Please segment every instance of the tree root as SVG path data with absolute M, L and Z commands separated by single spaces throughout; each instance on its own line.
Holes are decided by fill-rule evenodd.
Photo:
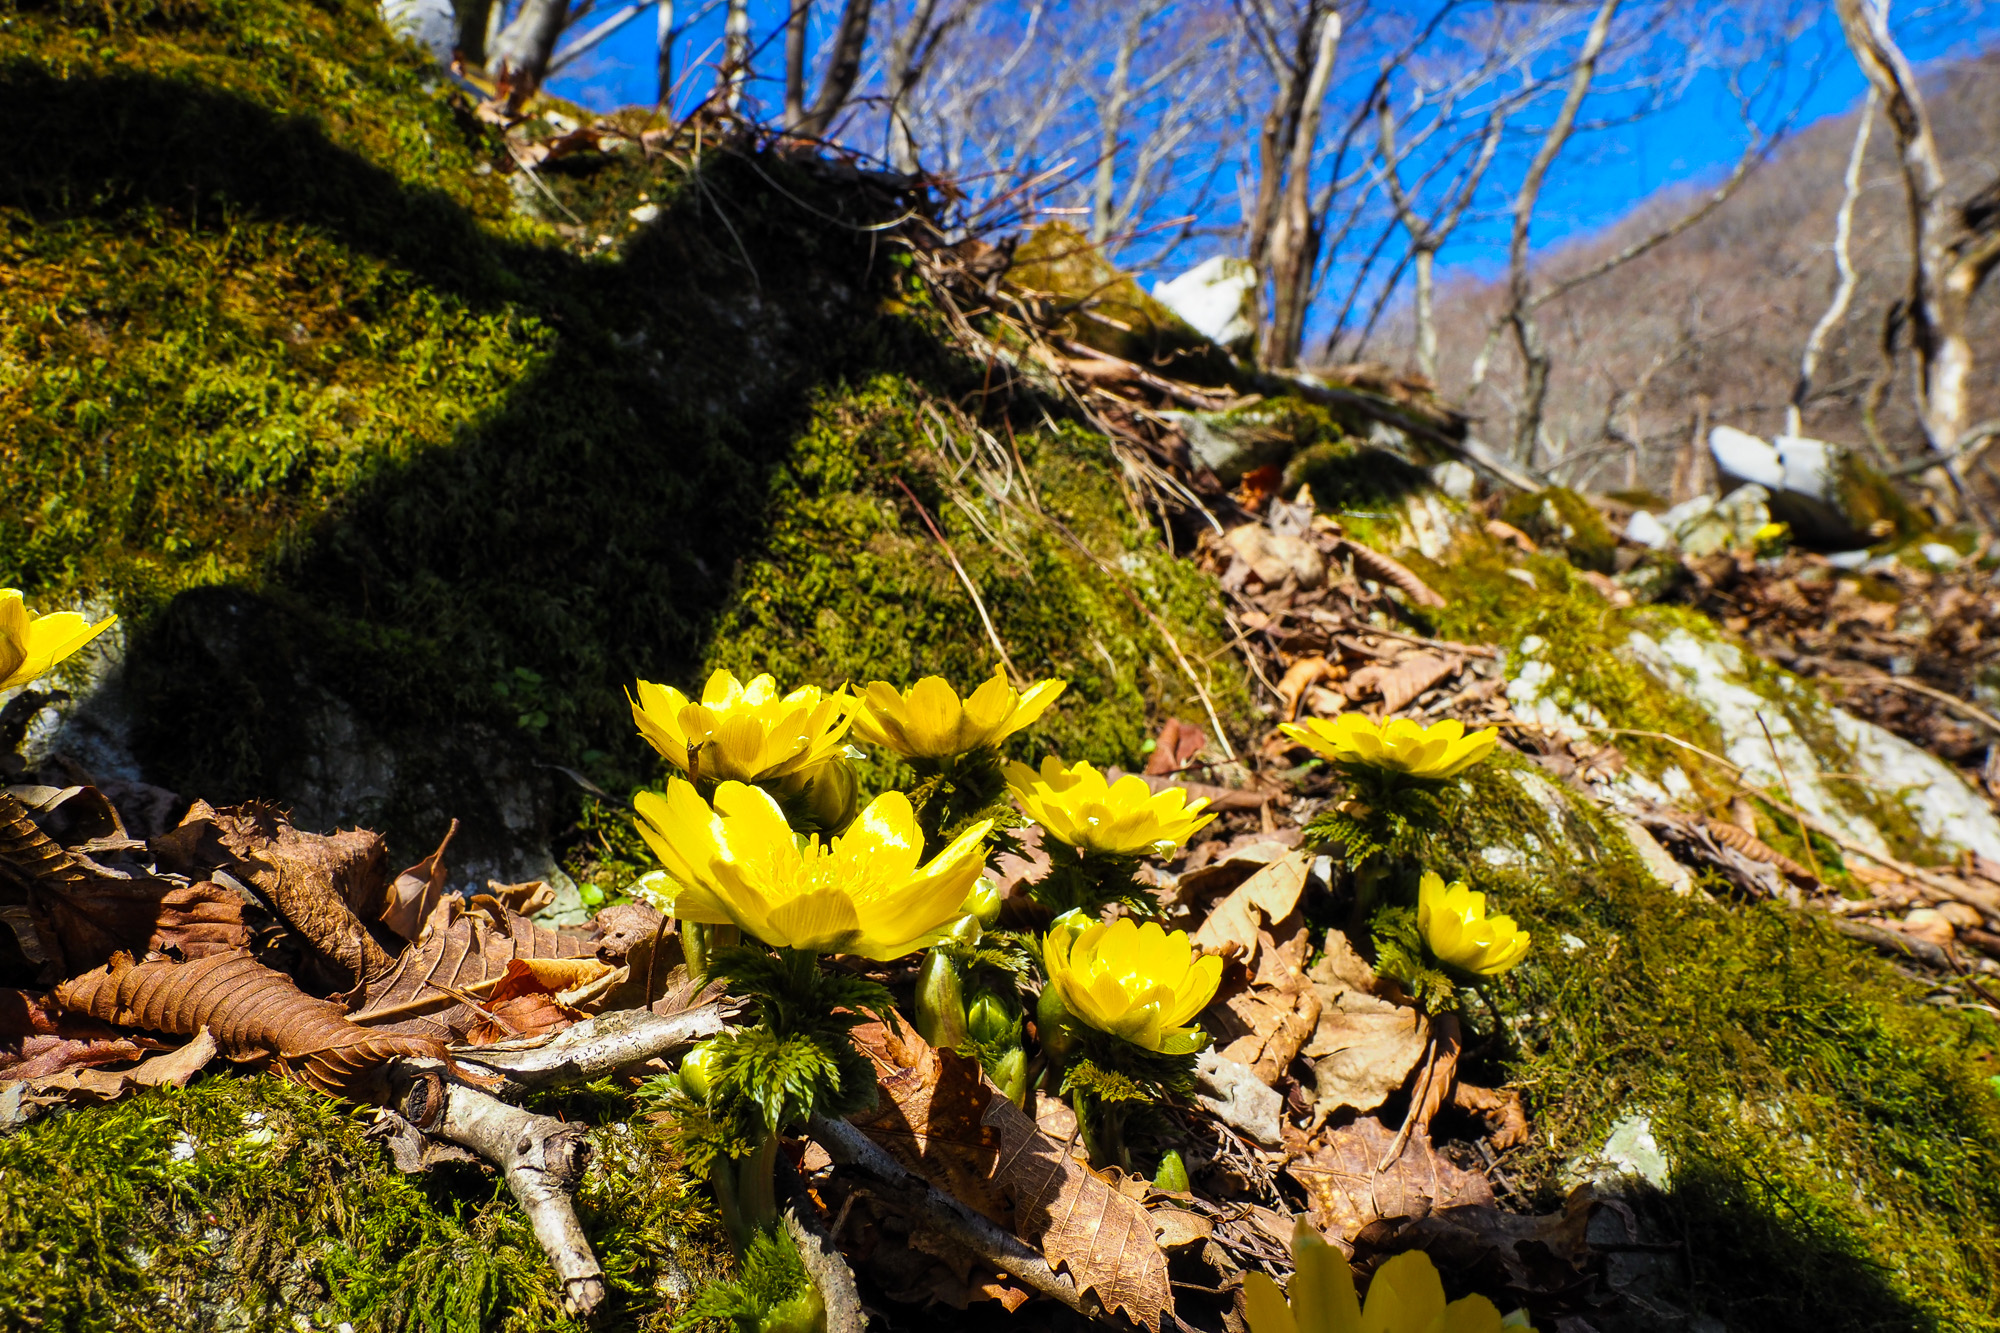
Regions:
M 395 1108 L 419 1129 L 470 1149 L 498 1166 L 561 1282 L 563 1309 L 572 1315 L 589 1316 L 604 1302 L 608 1291 L 602 1269 L 574 1211 L 572 1195 L 582 1177 L 590 1152 L 585 1128 L 526 1111 L 415 1062 L 404 1062 L 400 1071 L 411 1080 Z
M 1041 1253 L 910 1172 L 860 1130 L 845 1121 L 815 1115 L 810 1132 L 836 1164 L 858 1170 L 873 1179 L 872 1193 L 902 1208 L 957 1245 L 966 1256 L 1079 1313 L 1096 1319 L 1101 1313 L 1095 1302 L 1084 1297 L 1069 1278 L 1054 1271 Z

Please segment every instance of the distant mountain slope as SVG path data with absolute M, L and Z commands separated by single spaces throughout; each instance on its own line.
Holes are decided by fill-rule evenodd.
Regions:
M 1831 245 L 1858 109 L 1810 127 L 1779 152 L 1717 213 L 1656 251 L 1542 309 L 1540 318 L 1556 358 L 1547 424 L 1549 446 L 1577 457 L 1568 479 L 1606 488 L 1637 482 L 1663 491 L 1707 399 L 1706 418 L 1768 435 L 1781 431 L 1804 343 L 1836 285 Z M 1861 281 L 1845 325 L 1829 337 L 1803 418 L 1807 435 L 1864 445 L 1870 392 L 1886 389 L 1875 424 L 1879 442 L 1895 456 L 1913 456 L 1922 443 L 1910 399 L 1911 360 L 1906 339 L 1892 366 L 1881 352 L 1885 316 L 1906 291 L 1910 274 L 1908 213 L 1890 129 L 1878 116 L 1868 146 L 1851 250 Z M 1927 81 L 1927 99 L 1958 202 L 2000 177 L 2000 51 L 1938 70 Z M 1498 287 L 1462 282 L 1440 294 L 1440 378 L 1449 396 L 1464 397 L 1486 324 L 1499 305 Z M 1575 270 L 1638 238 L 1687 207 L 1687 188 L 1657 196 L 1605 233 L 1552 255 L 1544 276 Z M 1976 300 L 1972 334 L 1979 362 L 1970 421 L 2000 414 L 2000 283 Z M 1503 346 L 1487 387 L 1469 401 L 1492 438 L 1506 437 L 1517 368 Z

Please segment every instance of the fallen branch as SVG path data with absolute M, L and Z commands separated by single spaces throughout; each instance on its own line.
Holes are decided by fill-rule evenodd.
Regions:
M 908 1171 L 864 1133 L 846 1121 L 815 1116 L 810 1133 L 837 1165 L 853 1168 L 873 1178 L 872 1192 L 914 1215 L 957 1244 L 968 1257 L 1081 1314 L 1097 1317 L 1095 1303 L 1086 1301 L 1069 1278 L 1054 1271 L 1040 1252 Z
M 1945 951 L 1935 944 L 1882 927 L 1867 923 L 1830 915 L 1826 918 L 1838 933 L 1867 944 L 1884 954 L 1922 963 L 1931 968 L 1945 972 L 1957 971 Z
M 736 1004 L 725 1000 L 664 1017 L 645 1010 L 622 1010 L 595 1016 L 535 1044 L 496 1043 L 453 1053 L 459 1064 L 473 1073 L 490 1074 L 500 1081 L 495 1091 L 505 1097 L 552 1085 L 587 1083 L 617 1070 L 680 1051 L 725 1031 L 739 1010 Z
M 397 1109 L 409 1121 L 429 1133 L 472 1150 L 498 1166 L 562 1284 L 562 1305 L 569 1314 L 588 1317 L 602 1304 L 608 1292 L 603 1273 L 575 1212 L 571 1198 L 582 1177 L 590 1152 L 586 1128 L 526 1111 L 443 1075 L 432 1062 L 407 1061 L 398 1071 L 410 1081 Z

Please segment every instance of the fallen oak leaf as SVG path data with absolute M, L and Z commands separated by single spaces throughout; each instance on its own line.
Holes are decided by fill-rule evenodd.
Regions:
M 157 961 L 134 963 L 128 954 L 116 955 L 107 965 L 58 986 L 54 996 L 62 1008 L 120 1026 L 187 1037 L 206 1027 L 214 1033 L 223 1054 L 240 1063 L 262 1063 L 291 1079 L 357 1101 L 384 1104 L 390 1096 L 388 1065 L 400 1057 L 447 1058 L 444 1044 L 432 1038 L 372 1031 L 349 1022 L 339 1005 L 305 995 L 288 976 L 260 964 L 245 951 L 184 963 Z
M 1295 849 L 1258 870 L 1217 903 L 1194 935 L 1191 943 L 1209 952 L 1240 949 L 1246 966 L 1256 962 L 1259 928 L 1274 925 L 1291 915 L 1298 903 L 1310 873 L 1313 855 L 1304 849 Z
M 1430 1046 L 1430 1025 L 1420 1010 L 1376 995 L 1372 969 L 1356 954 L 1342 932 L 1329 931 L 1326 952 L 1309 975 L 1322 1003 L 1318 1025 L 1302 1053 L 1313 1061 L 1317 1103 L 1315 1114 L 1321 1120 L 1342 1110 L 1373 1112 L 1404 1086 Z
M 0 1080 L 34 1079 L 71 1069 L 141 1060 L 147 1051 L 139 1042 L 88 1016 L 50 1008 L 44 996 L 14 989 L 0 989 Z

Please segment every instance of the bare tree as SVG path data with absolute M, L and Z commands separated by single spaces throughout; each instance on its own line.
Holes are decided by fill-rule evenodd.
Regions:
M 1956 490 L 1967 493 L 1959 458 L 1984 440 L 1964 438 L 1974 357 L 1967 331 L 1968 310 L 1977 291 L 2000 258 L 2000 179 L 1960 205 L 1954 206 L 1928 112 L 1910 64 L 1888 30 L 1887 0 L 1837 0 L 1837 11 L 1850 48 L 1877 95 L 1895 137 L 1910 215 L 1913 258 L 1911 286 L 1903 311 L 1911 329 L 1916 356 L 1914 393 L 1923 434 Z
M 1248 257 L 1258 276 L 1258 357 L 1266 367 L 1296 366 L 1303 339 L 1311 284 L 1318 258 L 1321 229 L 1311 203 L 1312 174 L 1323 106 L 1344 26 L 1330 0 L 1306 0 L 1305 8 L 1289 23 L 1270 0 L 1243 0 L 1245 19 L 1272 78 L 1273 94 L 1258 143 L 1256 201 L 1248 222 Z
M 1809 333 L 1801 356 L 1798 376 L 1787 408 L 1786 433 L 1794 437 L 1802 433 L 1802 409 L 1808 396 L 1826 338 L 1845 319 L 1859 279 L 1852 261 L 1851 243 L 1854 209 L 1860 193 L 1862 168 L 1880 95 L 1872 85 L 1859 118 L 1843 178 L 1843 197 L 1837 212 L 1832 250 L 1836 271 L 1836 287 L 1830 302 Z

